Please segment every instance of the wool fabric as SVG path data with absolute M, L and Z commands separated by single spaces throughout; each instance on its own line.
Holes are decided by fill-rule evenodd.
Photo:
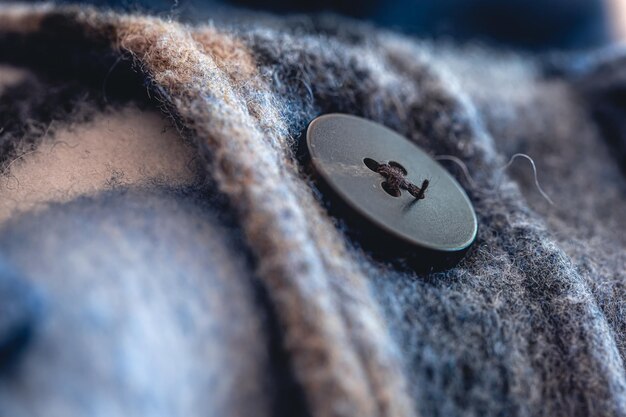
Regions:
M 555 64 L 546 58 L 424 42 L 357 23 L 325 16 L 280 18 L 248 15 L 207 23 L 69 7 L 2 5 L 0 9 L 0 56 L 15 64 L 48 69 L 58 77 L 87 73 L 100 83 L 117 65 L 128 83 L 147 93 L 194 143 L 214 186 L 234 210 L 238 231 L 253 260 L 254 274 L 274 311 L 287 370 L 304 398 L 305 412 L 316 417 L 509 416 L 626 416 L 626 374 L 623 361 L 626 350 L 626 237 L 626 186 L 620 93 L 624 86 L 624 65 L 620 53 L 580 61 L 567 57 Z M 477 241 L 460 264 L 440 273 L 418 273 L 404 260 L 370 254 L 326 208 L 326 197 L 319 190 L 299 152 L 307 124 L 318 115 L 332 112 L 348 113 L 376 121 L 402 134 L 433 156 L 449 155 L 460 160 L 472 178 L 470 182 L 456 164 L 443 163 L 464 184 L 480 221 Z M 16 123 L 1 140 L 5 164 L 23 146 L 36 146 L 41 137 Z M 530 168 L 517 161 L 510 171 L 501 170 L 510 155 L 522 152 L 535 158 L 541 184 L 555 204 L 551 205 L 538 194 Z M 247 408 L 234 408 L 224 414 L 238 415 Z M 247 306 L 241 320 L 250 319 Z M 15 143 L 16 132 L 26 140 Z

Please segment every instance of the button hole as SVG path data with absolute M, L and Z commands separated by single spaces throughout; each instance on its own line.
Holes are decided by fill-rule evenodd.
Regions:
M 396 197 L 400 197 L 401 193 L 400 189 L 396 187 L 397 188 L 392 187 L 389 183 L 385 181 L 381 185 L 384 191 L 391 196 Z
M 363 161 L 364 164 L 371 170 L 375 172 L 379 172 L 377 171 L 378 169 L 380 164 L 374 160 L 370 158 L 364 158 Z
M 398 169 L 401 170 L 404 176 L 408 175 L 408 171 L 399 163 L 394 161 L 389 161 L 388 164 L 389 165 Z

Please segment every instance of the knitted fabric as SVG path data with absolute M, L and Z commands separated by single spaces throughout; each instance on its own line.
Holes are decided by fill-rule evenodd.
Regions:
M 115 63 L 130 64 L 141 77 L 126 76 L 132 82 L 142 83 L 196 145 L 211 179 L 232 207 L 259 281 L 276 316 L 287 365 L 311 416 L 427 416 L 444 415 L 597 416 L 626 415 L 624 283 L 626 276 L 626 182 L 619 163 L 608 146 L 624 151 L 623 141 L 593 124 L 594 103 L 606 103 L 605 95 L 623 84 L 617 75 L 599 89 L 592 63 L 580 74 L 545 75 L 539 60 L 500 53 L 427 44 L 356 23 L 325 19 L 245 17 L 238 21 L 186 24 L 154 17 L 51 7 L 1 6 L 0 11 L 0 51 L 14 63 L 49 67 L 55 72 L 107 74 Z M 460 264 L 441 273 L 417 273 L 401 259 L 379 257 L 362 249 L 357 238 L 347 236 L 341 220 L 328 215 L 324 199 L 298 155 L 304 127 L 317 115 L 331 112 L 351 113 L 383 124 L 402 134 L 434 156 L 450 155 L 463 162 L 471 176 L 469 180 L 457 165 L 443 162 L 465 187 L 480 219 L 478 239 Z M 518 162 L 509 173 L 501 170 L 510 155 L 521 152 L 531 155 L 537 164 L 542 186 L 555 202 L 553 207 L 539 196 L 530 170 Z M 224 407 L 224 413 L 240 414 L 242 409 Z M 604 70 L 619 73 L 621 64 Z M 15 148 L 4 144 L 7 155 Z

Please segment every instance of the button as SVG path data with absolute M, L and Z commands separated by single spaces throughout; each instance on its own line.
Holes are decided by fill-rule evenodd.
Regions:
M 382 125 L 355 116 L 340 114 L 327 114 L 312 120 L 307 131 L 307 144 L 313 167 L 322 181 L 323 189 L 333 193 L 332 201 L 339 201 L 341 217 L 347 220 L 353 232 L 361 238 L 365 237 L 366 246 L 371 247 L 387 256 L 393 254 L 411 259 L 423 269 L 432 270 L 451 266 L 460 259 L 477 237 L 477 219 L 471 202 L 458 182 L 438 163 L 409 140 Z

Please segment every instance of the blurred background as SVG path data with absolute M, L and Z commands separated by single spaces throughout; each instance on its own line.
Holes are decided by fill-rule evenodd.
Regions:
M 276 13 L 331 12 L 355 18 L 367 20 L 392 29 L 425 37 L 448 38 L 456 41 L 477 40 L 484 42 L 533 50 L 550 49 L 583 49 L 601 46 L 616 38 L 626 39 L 626 4 L 626 0 L 362 0 L 358 1 L 342 0 L 105 0 L 84 0 L 81 2 L 130 10 L 151 11 L 157 13 L 172 13 L 189 16 L 210 16 L 213 12 L 226 10 L 231 7 L 242 7 L 257 11 L 262 10 Z

